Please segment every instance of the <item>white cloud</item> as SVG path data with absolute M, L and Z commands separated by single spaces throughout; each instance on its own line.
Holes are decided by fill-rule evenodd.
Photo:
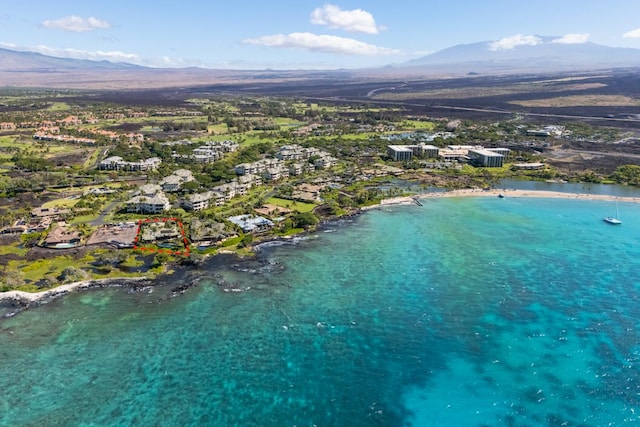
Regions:
M 72 15 L 72 16 L 65 17 L 57 20 L 44 20 L 41 25 L 47 28 L 75 32 L 86 32 L 101 29 L 108 29 L 112 26 L 106 21 L 92 17 L 84 18 Z
M 151 67 L 176 67 L 174 68 L 202 66 L 201 60 L 193 59 L 173 58 L 165 56 L 158 58 L 143 58 L 137 54 L 118 51 L 91 51 L 69 48 L 57 48 L 43 45 L 31 46 L 20 46 L 12 43 L 0 42 L 0 47 L 26 52 L 34 52 L 53 57 L 100 61 L 104 60 L 116 63 L 120 62 Z
M 489 43 L 489 50 L 493 51 L 506 50 L 511 50 L 518 46 L 526 45 L 531 46 L 542 44 L 542 40 L 538 37 L 531 35 L 522 35 L 518 34 L 510 37 L 508 37 Z
M 582 44 L 587 42 L 589 38 L 589 34 L 587 33 L 582 34 L 575 33 L 571 34 L 567 34 L 560 38 L 552 40 L 552 43 L 565 44 Z
M 107 60 L 113 62 L 125 62 L 137 64 L 142 63 L 142 59 L 139 55 L 117 51 L 88 51 L 70 48 L 56 48 L 43 45 L 31 46 L 19 46 L 12 43 L 8 43 L 0 42 L 0 46 L 19 51 L 34 52 L 49 56 L 64 58 L 95 60 Z
M 381 47 L 366 43 L 353 39 L 327 35 L 318 35 L 311 33 L 301 33 L 297 32 L 286 35 L 282 34 L 270 35 L 263 36 L 256 39 L 248 39 L 243 42 L 248 44 L 272 47 L 287 48 L 297 48 L 315 52 L 334 53 L 342 54 L 376 56 L 377 55 L 389 55 L 400 54 L 400 51 L 392 49 Z
M 311 23 L 327 26 L 332 29 L 342 29 L 349 32 L 358 32 L 370 34 L 377 34 L 381 28 L 377 26 L 372 14 L 361 9 L 348 10 L 343 10 L 339 7 L 331 4 L 326 4 L 321 8 L 316 8 L 311 14 Z
M 38 45 L 29 50 L 46 55 L 60 57 L 78 59 L 97 60 L 95 61 L 104 60 L 115 62 L 119 62 L 140 63 L 141 59 L 139 55 L 117 51 L 88 51 L 70 48 L 54 48 L 42 45 Z
M 640 28 L 624 33 L 623 36 L 625 38 L 640 38 Z

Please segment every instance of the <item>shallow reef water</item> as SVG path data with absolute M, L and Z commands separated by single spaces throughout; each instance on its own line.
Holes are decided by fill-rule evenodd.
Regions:
M 217 257 L 197 267 L 180 270 L 153 287 L 134 290 L 111 288 L 78 292 L 0 320 L 0 425 L 23 426 L 37 425 L 332 426 L 603 426 L 632 426 L 640 424 L 640 246 L 640 205 L 619 203 L 623 226 L 610 226 L 601 220 L 611 212 L 612 202 L 567 199 L 470 197 L 424 199 L 422 205 L 391 206 L 373 210 L 295 242 L 263 245 L 254 261 Z M 185 283 L 194 284 L 178 294 L 170 292 Z

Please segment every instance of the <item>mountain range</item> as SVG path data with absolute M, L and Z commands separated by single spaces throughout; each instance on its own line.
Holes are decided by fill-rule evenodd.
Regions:
M 590 71 L 600 69 L 627 68 L 640 66 L 640 49 L 610 47 L 590 42 L 578 43 L 560 43 L 558 37 L 540 36 L 535 36 L 530 43 L 506 48 L 494 42 L 483 42 L 458 45 L 397 65 L 399 69 L 415 68 L 424 69 L 435 68 L 446 69 L 452 72 L 459 72 L 463 71 L 485 73 L 505 72 L 526 70 L 561 71 Z
M 501 46 L 492 41 L 458 45 L 409 61 L 380 68 L 315 71 L 291 70 L 266 70 L 258 71 L 191 68 L 153 68 L 130 64 L 53 57 L 31 52 L 26 52 L 0 48 L 0 87 L 38 87 L 111 89 L 181 87 L 216 84 L 261 83 L 299 79 L 374 78 L 379 77 L 390 78 L 452 76 L 475 74 L 523 74 L 545 72 L 593 71 L 602 69 L 633 68 L 640 67 L 640 49 L 609 47 L 589 42 L 581 43 L 559 43 L 557 37 L 538 36 L 515 46 Z

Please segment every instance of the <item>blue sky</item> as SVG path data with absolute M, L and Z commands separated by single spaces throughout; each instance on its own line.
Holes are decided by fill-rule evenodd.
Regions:
M 402 62 L 459 44 L 490 41 L 493 49 L 516 49 L 518 45 L 540 43 L 536 36 L 558 36 L 558 42 L 580 43 L 587 41 L 609 46 L 640 48 L 640 2 L 627 0 L 532 0 L 525 2 L 509 0 L 365 0 L 358 1 L 272 0 L 184 0 L 180 1 L 104 0 L 19 0 L 5 2 L 0 12 L 0 47 L 38 52 L 55 56 L 123 62 L 159 67 L 177 67 L 192 66 L 233 69 L 327 69 L 373 67 Z

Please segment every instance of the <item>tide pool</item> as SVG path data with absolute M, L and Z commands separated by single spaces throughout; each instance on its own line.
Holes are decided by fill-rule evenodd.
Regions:
M 75 293 L 0 321 L 0 425 L 313 426 L 538 426 L 542 425 L 631 426 L 640 424 L 640 281 L 637 277 L 640 257 L 640 205 L 618 203 L 622 226 L 610 226 L 601 220 L 615 211 L 614 202 L 565 199 L 467 197 L 423 200 L 423 206 L 392 206 L 370 211 L 353 219 L 330 225 L 298 242 L 263 245 L 255 263 L 211 261 L 197 270 L 180 271 L 154 288 L 139 292 L 116 288 Z M 181 296 L 165 298 L 166 290 L 194 277 L 201 282 Z M 245 292 L 225 292 L 221 280 L 231 287 Z

